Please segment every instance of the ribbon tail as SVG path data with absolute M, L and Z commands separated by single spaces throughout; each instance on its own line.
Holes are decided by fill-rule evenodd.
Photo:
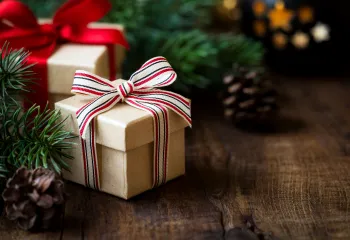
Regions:
M 139 102 L 127 99 L 126 102 L 130 105 L 134 107 L 139 109 L 144 110 L 150 113 L 153 119 L 154 125 L 154 145 L 153 178 L 153 187 L 157 187 L 166 183 L 167 181 L 168 158 L 169 140 L 169 116 L 167 108 L 161 105 L 153 104 L 151 103 Z
M 80 142 L 81 140 L 84 169 L 85 184 L 86 186 L 94 189 L 99 190 L 100 188 L 99 170 L 98 163 L 97 154 L 95 138 L 95 129 L 96 121 L 94 118 L 90 123 L 87 128 L 86 137 L 86 139 L 80 138 Z
M 111 92 L 103 95 L 85 105 L 76 112 L 80 134 L 80 136 L 82 136 L 85 140 L 87 137 L 88 131 L 88 127 L 93 119 L 100 114 L 109 110 L 117 103 L 121 100 L 121 97 L 115 92 Z

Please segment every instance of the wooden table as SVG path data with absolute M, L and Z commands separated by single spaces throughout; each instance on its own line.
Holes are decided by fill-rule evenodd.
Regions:
M 194 128 L 187 131 L 187 174 L 165 186 L 143 194 L 129 201 L 125 201 L 103 193 L 96 192 L 75 184 L 68 184 L 67 189 L 71 196 L 68 202 L 63 226 L 55 232 L 30 234 L 19 230 L 5 218 L 0 219 L 0 239 L 168 239 L 219 239 L 232 237 L 232 228 L 242 225 L 242 216 L 252 214 L 259 228 L 272 232 L 281 239 L 350 239 L 350 82 L 343 79 L 307 79 L 301 80 L 281 78 L 277 84 L 283 97 L 281 117 L 272 128 L 262 132 L 239 130 L 223 120 L 219 103 L 194 98 Z

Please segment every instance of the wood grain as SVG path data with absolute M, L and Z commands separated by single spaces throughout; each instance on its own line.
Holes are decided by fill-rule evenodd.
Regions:
M 19 230 L 4 217 L 0 219 L 0 239 L 225 239 L 232 239 L 234 227 L 242 226 L 242 215 L 252 214 L 258 226 L 265 231 L 272 232 L 281 239 L 350 239 L 350 113 L 350 83 L 342 79 L 288 79 L 282 78 L 277 84 L 284 96 L 282 112 L 279 119 L 271 125 L 257 131 L 239 130 L 223 120 L 220 107 L 217 103 L 199 98 L 193 99 L 194 120 L 193 129 L 187 131 L 186 156 L 186 175 L 163 186 L 126 201 L 70 183 L 66 184 L 70 197 L 66 207 L 64 223 L 56 232 L 40 233 L 27 233 Z

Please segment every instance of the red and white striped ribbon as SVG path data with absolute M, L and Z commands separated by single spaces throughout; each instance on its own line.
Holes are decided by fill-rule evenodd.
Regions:
M 169 140 L 169 118 L 168 109 L 170 109 L 185 119 L 190 126 L 192 125 L 189 100 L 175 93 L 154 88 L 167 86 L 172 84 L 178 76 L 164 57 L 156 57 L 148 61 L 126 81 L 115 87 L 111 83 L 110 81 L 85 71 L 76 71 L 71 92 L 85 94 L 96 97 L 94 100 L 82 107 L 76 112 L 80 133 L 83 152 L 85 179 L 85 185 L 96 189 L 100 189 L 98 163 L 96 150 L 95 133 L 95 117 L 104 112 L 108 111 L 116 104 L 120 102 L 124 102 L 134 107 L 148 112 L 153 117 L 154 127 L 154 153 L 153 176 L 153 187 L 156 187 L 166 182 L 167 178 L 167 167 Z

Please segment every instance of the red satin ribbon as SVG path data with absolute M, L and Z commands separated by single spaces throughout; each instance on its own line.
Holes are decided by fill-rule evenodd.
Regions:
M 47 61 L 56 48 L 57 43 L 65 43 L 69 42 L 74 43 L 108 46 L 109 59 L 110 79 L 114 79 L 116 74 L 116 62 L 114 50 L 115 43 L 129 48 L 128 44 L 122 32 L 115 29 L 91 29 L 86 26 L 90 23 L 97 21 L 103 17 L 111 8 L 111 6 L 108 0 L 69 0 L 58 9 L 53 18 L 52 24 L 46 24 L 40 25 L 32 11 L 24 4 L 16 0 L 5 0 L 0 3 L 0 44 L 4 44 L 5 41 L 9 41 L 12 48 L 18 49 L 22 47 L 32 52 L 27 63 L 38 63 L 34 66 L 34 70 L 40 77 L 40 83 L 33 88 L 33 93 L 30 99 L 42 106 L 45 106 L 48 98 L 48 80 Z

